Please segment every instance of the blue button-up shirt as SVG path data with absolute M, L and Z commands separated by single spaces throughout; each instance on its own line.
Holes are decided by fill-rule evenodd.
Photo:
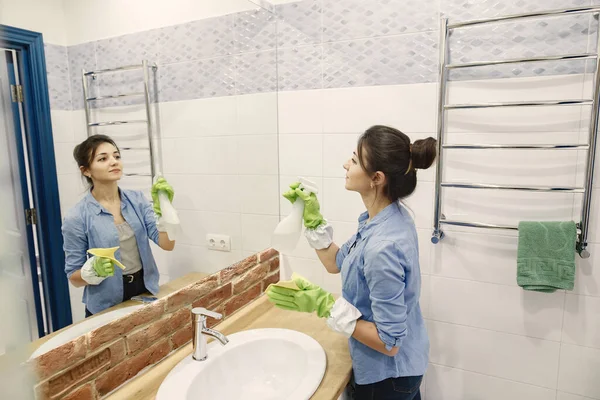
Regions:
M 419 303 L 421 282 L 417 234 L 412 218 L 406 209 L 397 203 L 392 203 L 368 222 L 368 213 L 363 213 L 359 219 L 359 227 L 357 233 L 341 247 L 336 256 L 336 264 L 341 271 L 343 286 L 341 295 L 362 313 L 362 319 L 375 323 L 379 336 L 389 351 L 393 347 L 400 347 L 395 357 L 385 355 L 361 343 L 352 337 L 349 340 L 355 380 L 359 384 L 369 384 L 396 377 L 424 375 L 428 364 L 429 342 Z
M 100 205 L 89 191 L 86 196 L 70 210 L 64 219 L 62 228 L 66 266 L 65 271 L 68 278 L 77 270 L 81 269 L 87 258 L 87 250 L 93 248 L 105 248 L 116 247 L 120 245 L 118 232 L 115 225 L 113 215 Z M 150 246 L 149 239 L 158 244 L 159 234 L 156 225 L 154 212 L 151 204 L 140 191 L 136 191 L 119 189 L 121 200 L 121 213 L 134 232 L 143 268 L 143 275 L 145 287 L 152 293 L 156 295 L 158 290 L 159 273 Z M 122 272 L 121 268 L 115 268 L 114 276 L 107 278 L 98 285 L 87 285 L 84 290 L 83 301 L 90 313 L 97 313 L 123 301 L 123 283 Z M 121 261 L 120 249 L 115 254 L 116 258 Z

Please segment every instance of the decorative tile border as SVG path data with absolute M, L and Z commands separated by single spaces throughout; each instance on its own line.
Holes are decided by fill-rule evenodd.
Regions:
M 217 17 L 68 47 L 46 45 L 51 104 L 53 109 L 79 109 L 83 107 L 81 69 L 107 68 L 138 62 L 144 57 L 159 64 L 158 79 L 160 102 L 275 91 L 435 82 L 437 78 L 439 16 L 446 15 L 453 21 L 548 9 L 587 5 L 590 0 L 506 0 L 385 0 L 374 2 L 355 0 L 305 0 L 275 7 L 277 16 L 261 9 Z M 584 52 L 595 48 L 597 21 L 583 15 L 509 23 L 453 31 L 450 40 L 452 62 L 564 53 Z M 584 73 L 586 66 L 584 62 L 566 61 L 497 66 L 486 68 L 455 70 L 450 75 L 450 80 L 500 78 Z M 125 92 L 139 86 L 137 80 L 118 73 L 110 84 L 108 77 L 92 82 L 90 89 L 95 95 Z M 101 102 L 97 106 L 102 107 L 140 103 L 142 99 Z

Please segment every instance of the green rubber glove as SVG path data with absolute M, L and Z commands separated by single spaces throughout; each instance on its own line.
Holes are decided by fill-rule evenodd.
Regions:
M 269 299 L 274 305 L 281 309 L 305 312 L 311 313 L 316 311 L 317 315 L 322 318 L 328 318 L 335 301 L 332 294 L 326 291 L 302 277 L 294 273 L 291 281 L 282 282 L 270 285 L 266 292 Z
M 300 182 L 293 182 L 289 187 L 291 188 L 287 192 L 283 193 L 283 197 L 290 201 L 293 204 L 296 200 L 298 196 L 296 192 L 296 189 L 298 189 L 300 185 Z
M 309 229 L 314 229 L 323 224 L 324 223 L 324 219 L 320 211 L 320 205 L 318 201 L 317 196 L 313 193 L 308 193 L 300 188 L 296 188 L 295 191 L 296 195 L 303 200 L 305 204 L 304 208 L 303 217 L 305 227 Z
M 155 182 L 151 189 L 151 193 L 153 204 L 153 208 L 156 215 L 162 216 L 162 213 L 158 196 L 159 191 L 163 191 L 166 192 L 170 202 L 172 202 L 174 195 L 174 191 L 172 187 L 165 179 L 161 177 Z
M 106 277 L 114 275 L 114 265 L 113 261 L 108 258 L 100 257 L 95 257 L 94 264 L 93 262 L 93 267 L 96 273 L 100 277 Z

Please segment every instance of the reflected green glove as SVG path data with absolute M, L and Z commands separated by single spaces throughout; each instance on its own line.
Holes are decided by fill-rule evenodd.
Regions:
M 164 191 L 167 195 L 171 203 L 174 196 L 174 191 L 172 187 L 165 179 L 161 177 L 155 182 L 151 189 L 151 193 L 153 204 L 153 208 L 156 215 L 162 216 L 162 212 L 160 206 L 159 198 L 158 195 L 159 191 Z
M 335 301 L 332 294 L 294 273 L 292 276 L 292 280 L 270 285 L 266 292 L 269 299 L 274 305 L 282 309 L 312 313 L 316 311 L 318 316 L 322 318 L 329 317 L 330 313 Z
M 100 277 L 106 277 L 114 275 L 114 264 L 112 260 L 108 258 L 100 257 L 95 257 L 92 266 L 96 273 Z

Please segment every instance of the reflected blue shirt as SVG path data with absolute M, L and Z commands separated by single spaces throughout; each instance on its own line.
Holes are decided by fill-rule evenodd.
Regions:
M 65 271 L 68 278 L 76 271 L 81 269 L 87 258 L 87 250 L 93 248 L 105 248 L 116 247 L 120 245 L 119 237 L 113 215 L 104 208 L 93 196 L 90 191 L 84 198 L 71 209 L 63 220 L 62 231 L 64 241 L 65 263 Z M 145 197 L 141 191 L 119 189 L 121 200 L 121 212 L 125 220 L 134 231 L 143 268 L 144 286 L 152 293 L 156 295 L 158 291 L 159 273 L 150 246 L 149 239 L 158 244 L 159 234 L 156 225 L 155 215 L 151 204 Z M 83 300 L 90 313 L 97 313 L 123 301 L 123 283 L 122 272 L 121 268 L 115 268 L 114 276 L 107 278 L 98 285 L 88 285 L 84 287 Z M 115 254 L 116 258 L 121 261 L 120 249 Z
M 393 357 L 385 355 L 363 344 L 351 337 L 349 343 L 355 380 L 359 384 L 370 384 L 390 378 L 409 376 L 420 376 L 424 374 L 428 364 L 429 340 L 419 304 L 421 284 L 417 232 L 412 218 L 406 209 L 398 203 L 392 203 L 368 222 L 368 213 L 363 213 L 359 218 L 359 225 L 357 233 L 341 247 L 336 256 L 336 262 L 342 276 L 342 296 L 362 312 L 362 319 L 375 323 L 379 336 L 388 350 L 399 346 L 399 352 Z

